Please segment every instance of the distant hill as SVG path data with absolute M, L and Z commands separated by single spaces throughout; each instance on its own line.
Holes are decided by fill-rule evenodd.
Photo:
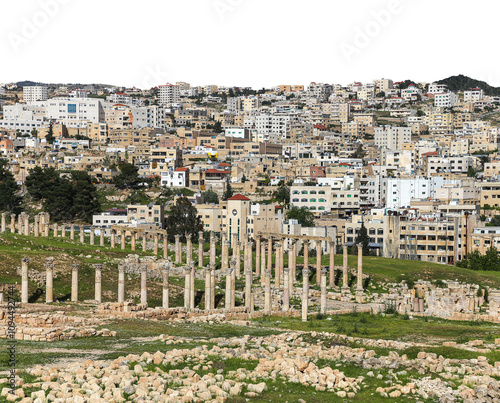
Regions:
M 18 87 L 31 86 L 41 85 L 45 85 L 46 84 L 31 81 L 27 80 L 25 81 L 21 81 L 16 83 L 16 84 Z
M 469 90 L 473 88 L 478 87 L 482 89 L 486 95 L 496 96 L 500 96 L 500 88 L 491 86 L 487 83 L 483 81 L 473 79 L 469 77 L 462 75 L 456 75 L 437 81 L 437 83 L 442 84 L 446 84 L 449 90 L 456 92 L 461 91 Z

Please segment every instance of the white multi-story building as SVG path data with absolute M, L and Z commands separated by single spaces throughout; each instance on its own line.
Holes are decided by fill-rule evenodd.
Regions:
M 98 123 L 104 120 L 105 113 L 100 100 L 88 98 L 54 98 L 36 105 L 45 106 L 47 118 L 64 124 L 68 127 L 77 128 L 83 128 L 87 126 L 87 123 Z
M 176 103 L 180 103 L 180 91 L 179 86 L 170 84 L 166 84 L 168 85 L 163 85 L 159 86 L 159 105 L 167 105 L 169 106 Z
M 133 127 L 140 128 L 148 127 L 155 128 L 165 128 L 165 116 L 164 109 L 158 106 L 143 106 L 139 107 L 131 107 L 133 118 Z
M 260 142 L 279 142 L 286 139 L 289 136 L 290 122 L 298 119 L 294 116 L 286 115 L 266 115 L 262 114 L 255 117 L 255 127 L 257 134 L 257 140 Z
M 375 145 L 381 148 L 384 147 L 390 149 L 400 149 L 403 143 L 407 143 L 411 142 L 411 127 L 384 126 L 382 127 L 374 127 L 374 133 Z
M 451 92 L 448 92 L 444 93 L 436 93 L 434 96 L 434 107 L 450 108 L 454 106 L 455 104 L 459 102 L 459 98 L 458 97 L 455 93 Z
M 161 186 L 170 187 L 184 187 L 189 186 L 189 168 L 184 167 L 180 167 L 173 170 L 165 171 L 161 172 Z
M 446 93 L 447 91 L 447 86 L 446 84 L 442 84 L 432 83 L 433 84 L 429 84 L 429 87 L 427 93 L 430 94 L 435 94 Z
M 471 90 L 467 91 L 464 91 L 464 101 L 467 102 L 476 102 L 482 100 L 484 97 L 484 91 L 481 89 L 476 87 Z
M 25 103 L 30 103 L 40 101 L 44 101 L 48 99 L 48 88 L 45 86 L 27 86 L 23 87 L 23 98 Z
M 430 179 L 422 178 L 401 179 L 399 178 L 385 178 L 381 180 L 381 192 L 382 202 L 387 208 L 396 209 L 409 207 L 412 199 L 424 199 L 434 197 L 434 189 L 443 186 L 445 180 L 441 177 L 435 177 Z

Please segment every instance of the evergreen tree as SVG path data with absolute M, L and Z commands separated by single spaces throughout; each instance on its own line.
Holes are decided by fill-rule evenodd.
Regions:
M 176 203 L 171 209 L 166 220 L 166 228 L 170 242 L 174 242 L 175 239 L 175 235 L 181 235 L 182 242 L 185 242 L 185 233 L 191 234 L 192 238 L 195 239 L 198 237 L 198 232 L 203 230 L 203 224 L 197 210 L 186 197 L 179 197 Z
M 95 186 L 92 182 L 91 176 L 85 171 L 74 171 L 71 173 L 72 179 L 73 194 L 72 207 L 70 211 L 73 218 L 88 222 L 92 222 L 92 216 L 100 211 L 100 203 L 97 196 L 97 190 Z
M 138 188 L 139 184 L 139 180 L 138 169 L 135 165 L 128 163 L 124 163 L 119 166 L 120 174 L 114 177 L 113 181 L 116 187 L 120 189 L 134 189 Z
M 230 176 L 227 176 L 226 178 L 226 182 L 225 189 L 222 196 L 222 200 L 225 201 L 226 201 L 234 195 L 234 193 L 230 183 Z
M 314 215 L 309 211 L 307 207 L 300 207 L 295 206 L 288 210 L 286 214 L 287 219 L 293 219 L 297 220 L 299 224 L 300 224 L 304 227 L 314 227 L 315 225 L 314 219 Z
M 273 192 L 273 196 L 274 200 L 275 200 L 283 205 L 288 205 L 290 202 L 290 189 L 287 185 L 281 184 L 278 188 L 278 189 Z
M 15 180 L 13 175 L 7 168 L 8 161 L 4 159 L 0 159 L 0 211 L 4 211 L 13 213 L 17 215 L 20 211 L 21 198 L 18 194 L 20 188 Z
M 49 144 L 53 144 L 55 140 L 55 139 L 53 131 L 53 126 L 52 121 L 49 126 L 48 132 L 45 138 L 48 145 Z
M 217 204 L 219 203 L 219 198 L 217 193 L 210 189 L 202 193 L 203 198 L 205 203 L 210 204 L 210 203 Z
M 370 241 L 367 228 L 365 227 L 364 222 L 362 222 L 360 230 L 357 237 L 356 236 L 355 243 L 357 244 L 361 243 L 362 245 L 363 252 L 363 256 L 365 256 L 369 255 L 370 251 L 369 243 Z

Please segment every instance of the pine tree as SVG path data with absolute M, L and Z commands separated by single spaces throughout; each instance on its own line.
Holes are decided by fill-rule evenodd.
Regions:
M 49 126 L 49 128 L 48 132 L 46 136 L 46 142 L 49 144 L 53 144 L 55 139 L 54 137 L 53 130 L 53 126 L 52 121 Z
M 369 243 L 370 241 L 367 228 L 365 226 L 363 221 L 358 235 L 356 238 L 355 243 L 357 244 L 361 243 L 362 245 L 363 252 L 363 256 L 365 256 L 369 255 L 370 251 Z
M 230 178 L 228 175 L 226 178 L 226 182 L 225 189 L 222 196 L 222 200 L 225 201 L 226 201 L 234 195 L 234 193 L 230 183 Z

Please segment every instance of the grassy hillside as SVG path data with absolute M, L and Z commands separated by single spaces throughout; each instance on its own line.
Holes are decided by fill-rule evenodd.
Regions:
M 77 240 L 72 241 L 68 238 L 36 238 L 15 234 L 5 233 L 0 236 L 0 284 L 20 282 L 20 275 L 16 274 L 16 267 L 20 267 L 22 257 L 30 258 L 30 269 L 44 272 L 45 258 L 51 256 L 55 257 L 55 272 L 54 288 L 55 298 L 64 301 L 70 299 L 71 283 L 71 264 L 80 263 L 80 281 L 79 300 L 94 299 L 94 270 L 91 264 L 104 263 L 102 282 L 103 301 L 116 301 L 117 295 L 118 260 L 124 258 L 131 252 L 142 256 L 153 256 L 151 251 L 143 252 L 139 242 L 136 251 L 132 252 L 128 244 L 125 252 L 119 248 L 111 249 L 108 241 L 104 247 L 88 245 L 88 236 L 86 240 L 87 244 L 83 245 Z M 364 258 L 364 272 L 371 275 L 370 286 L 373 291 L 381 291 L 378 286 L 382 283 L 409 280 L 414 282 L 420 279 L 431 281 L 452 280 L 477 284 L 481 286 L 500 288 L 500 272 L 477 272 L 456 267 L 423 262 L 392 259 L 371 256 Z M 161 283 L 153 281 L 148 281 L 148 303 L 152 306 L 161 305 Z M 128 275 L 126 279 L 126 289 L 127 297 L 140 298 L 140 281 L 137 275 Z M 182 305 L 182 294 L 183 279 L 171 276 L 172 303 Z M 30 302 L 44 301 L 44 286 L 37 290 L 37 285 L 30 282 Z M 196 281 L 198 292 L 197 299 L 202 301 L 204 281 Z M 349 267 L 357 268 L 357 256 L 349 256 Z M 342 266 L 342 255 L 336 255 L 334 263 L 338 266 Z M 322 265 L 329 265 L 329 256 L 325 254 L 322 258 Z M 314 273 L 315 257 L 310 256 L 309 263 Z M 197 248 L 194 244 L 194 258 L 197 262 Z M 299 266 L 303 263 L 303 257 L 299 256 L 297 262 Z M 204 265 L 208 264 L 209 256 L 204 256 Z M 220 262 L 220 251 L 218 250 L 216 261 Z M 208 243 L 204 244 L 206 252 L 209 247 Z M 285 254 L 285 266 L 289 257 Z M 173 261 L 173 252 L 169 251 L 170 256 Z M 315 285 L 315 280 L 313 276 L 311 284 Z M 162 251 L 158 257 L 162 257 Z

